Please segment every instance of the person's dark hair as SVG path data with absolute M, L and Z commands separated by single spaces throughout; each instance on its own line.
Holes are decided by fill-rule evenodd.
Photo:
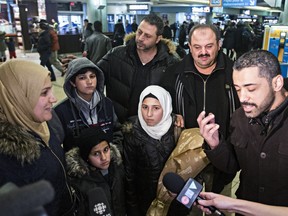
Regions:
M 40 22 L 39 25 L 40 29 L 45 30 L 49 29 L 49 24 L 44 22 Z
M 88 19 L 83 19 L 85 20 L 83 21 L 88 23 L 89 22 Z
M 91 31 L 92 32 L 93 32 L 92 23 L 88 23 L 86 29 L 87 30 Z
M 207 28 L 211 29 L 214 33 L 216 37 L 216 40 L 217 42 L 220 41 L 221 38 L 220 33 L 216 26 L 211 24 L 196 24 L 198 25 L 194 25 L 194 27 L 190 30 L 188 38 L 188 42 L 189 44 L 191 43 L 191 39 L 192 35 L 193 34 L 195 30 L 199 29 L 203 29 Z
M 150 14 L 146 16 L 141 20 L 147 22 L 151 25 L 155 25 L 157 29 L 157 33 L 156 31 L 157 36 L 158 36 L 163 34 L 164 26 L 163 20 L 158 16 L 156 14 L 152 13 L 153 14 Z
M 156 96 L 151 93 L 150 93 L 144 97 L 142 102 L 147 98 L 153 98 L 159 100 Z
M 97 73 L 95 69 L 93 68 L 92 68 L 86 67 L 88 68 L 84 68 L 80 70 L 71 77 L 70 81 L 73 83 L 75 83 L 76 77 L 77 76 L 81 74 L 85 74 L 87 71 L 91 71 L 92 72 L 96 75 L 97 75 Z
M 266 78 L 269 83 L 271 83 L 272 79 L 277 75 L 281 74 L 281 70 L 280 65 L 278 60 L 271 52 L 264 50 L 254 50 L 243 54 L 239 59 L 238 58 L 234 64 L 233 69 L 239 71 L 245 68 L 254 67 L 258 67 L 259 71 L 259 77 L 263 77 Z
M 43 19 L 40 19 L 39 23 L 48 23 L 47 20 Z
M 94 24 L 94 30 L 97 32 L 102 32 L 102 25 L 101 21 L 95 21 Z

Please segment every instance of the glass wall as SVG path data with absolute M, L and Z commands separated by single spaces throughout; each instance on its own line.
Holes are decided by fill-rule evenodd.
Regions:
M 59 27 L 59 34 L 78 34 L 82 32 L 82 15 L 64 14 L 60 14 L 58 15 Z

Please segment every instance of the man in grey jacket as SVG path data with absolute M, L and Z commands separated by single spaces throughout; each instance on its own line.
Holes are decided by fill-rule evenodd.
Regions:
M 83 56 L 88 58 L 89 59 L 95 64 L 112 48 L 112 44 L 110 38 L 103 34 L 102 31 L 102 23 L 99 21 L 95 21 L 94 24 L 94 31 L 92 35 L 86 39 L 83 55 Z

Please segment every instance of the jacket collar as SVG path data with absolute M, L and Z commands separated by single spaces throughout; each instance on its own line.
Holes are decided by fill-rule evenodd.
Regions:
M 191 53 L 190 53 L 186 55 L 183 60 L 185 63 L 184 69 L 184 73 L 189 73 L 194 72 L 194 74 L 197 70 L 194 63 L 194 59 L 192 57 Z M 216 71 L 225 69 L 226 65 L 225 54 L 221 51 L 223 50 L 219 50 L 217 55 L 216 66 L 213 71 Z
M 286 98 L 282 104 L 275 109 L 267 113 L 267 112 L 261 114 L 257 117 L 256 118 L 252 118 L 249 120 L 249 124 L 253 125 L 254 124 L 258 124 L 262 126 L 263 128 L 261 134 L 267 134 L 267 131 L 269 126 L 272 121 L 283 112 L 288 105 L 288 98 Z
M 24 164 L 25 163 L 32 163 L 32 162 L 40 157 L 40 150 L 41 140 L 37 140 L 33 135 L 20 126 L 14 125 L 6 121 L 0 121 L 0 135 L 1 133 L 0 142 L 0 153 L 7 156 L 16 158 L 16 160 L 20 162 L 23 166 Z

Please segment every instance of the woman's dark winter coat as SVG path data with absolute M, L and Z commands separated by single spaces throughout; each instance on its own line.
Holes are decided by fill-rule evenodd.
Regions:
M 51 127 L 54 124 L 51 119 L 49 126 L 50 134 L 49 146 L 46 145 L 37 134 L 27 131 L 22 127 L 13 125 L 9 122 L 3 121 L 0 122 L 0 165 L 0 187 L 9 182 L 14 183 L 16 186 L 21 187 L 27 185 L 32 184 L 41 180 L 46 180 L 50 182 L 55 192 L 55 197 L 51 202 L 44 205 L 45 210 L 49 216 L 57 216 L 61 215 L 69 209 L 71 205 L 71 197 L 66 180 L 64 152 L 61 146 L 61 136 L 55 129 Z M 18 205 L 11 200 L 11 205 L 17 206 Z M 34 207 L 40 207 L 31 205 L 31 212 Z

